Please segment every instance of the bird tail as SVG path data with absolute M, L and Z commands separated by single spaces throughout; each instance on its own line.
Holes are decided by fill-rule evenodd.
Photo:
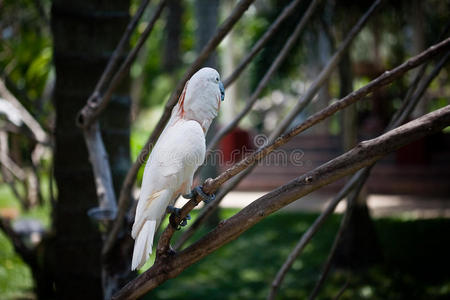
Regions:
M 152 251 L 153 239 L 155 234 L 156 228 L 156 220 L 147 220 L 142 227 L 136 238 L 134 248 L 132 262 L 132 270 L 140 268 L 144 265 Z
M 159 225 L 161 219 L 164 215 L 167 205 L 169 204 L 172 193 L 168 190 L 161 190 L 163 191 L 152 193 L 148 199 L 140 199 L 139 204 L 137 208 L 135 221 L 132 230 L 132 236 L 135 240 L 132 262 L 132 270 L 140 268 L 144 265 L 152 252 L 153 240 Z

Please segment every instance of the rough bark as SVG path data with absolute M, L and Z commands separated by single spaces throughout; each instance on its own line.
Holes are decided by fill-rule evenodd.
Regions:
M 98 204 L 92 170 L 82 132 L 75 124 L 77 113 L 86 103 L 118 42 L 127 25 L 129 18 L 129 1 L 94 1 L 82 0 L 75 2 L 66 0 L 54 0 L 52 7 L 52 26 L 54 58 L 56 73 L 56 82 L 53 100 L 56 112 L 54 172 L 59 194 L 53 212 L 53 235 L 47 239 L 45 247 L 46 267 L 53 275 L 53 284 L 57 299 L 101 299 L 103 295 L 101 279 L 101 265 L 100 254 L 102 241 L 98 226 L 89 219 L 87 211 Z M 123 169 L 127 169 L 128 151 L 128 127 L 127 109 L 129 100 L 124 94 L 113 98 L 112 105 L 121 114 L 115 113 L 103 120 L 104 133 L 115 142 L 109 150 L 111 158 L 123 164 Z M 113 179 L 118 185 L 123 172 L 118 177 L 113 174 Z M 116 168 L 113 164 L 113 173 Z
M 417 139 L 441 130 L 450 124 L 450 106 L 446 106 L 373 139 L 359 143 L 356 147 L 340 156 L 299 177 L 259 198 L 230 218 L 223 221 L 214 229 L 186 249 L 178 253 L 172 251 L 160 252 L 160 244 L 158 248 L 157 258 L 154 265 L 140 276 L 129 283 L 112 298 L 114 299 L 136 299 L 150 290 L 155 288 L 167 280 L 176 276 L 189 266 L 205 257 L 219 248 L 237 238 L 248 229 L 269 215 L 292 202 L 322 187 L 373 163 L 389 153 Z
M 377 237 L 367 204 L 367 193 L 365 193 L 363 187 L 360 187 L 361 192 L 354 196 L 355 201 L 352 201 L 352 205 L 348 207 L 346 215 L 346 225 L 340 232 L 341 238 L 340 243 L 336 244 L 336 262 L 341 266 L 345 266 L 350 268 L 355 267 L 363 268 L 379 261 L 382 256 Z M 344 110 L 342 116 L 342 136 L 343 146 L 345 150 L 351 149 L 356 144 L 358 135 L 357 116 L 357 106 L 351 106 Z M 351 59 L 349 52 L 347 52 L 339 65 L 340 91 L 340 96 L 344 96 L 353 90 L 353 79 Z

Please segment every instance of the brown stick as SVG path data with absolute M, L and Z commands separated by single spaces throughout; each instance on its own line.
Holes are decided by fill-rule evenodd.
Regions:
M 448 60 L 450 56 L 450 51 L 440 60 L 432 71 L 424 80 L 420 81 L 424 73 L 420 72 L 417 75 L 414 81 L 416 88 L 409 89 L 406 98 L 403 103 L 406 104 L 403 109 L 399 110 L 400 113 L 393 117 L 392 121 L 388 127 L 389 130 L 402 124 L 410 115 L 416 106 L 426 90 Z M 321 274 L 308 299 L 312 300 L 316 298 L 330 270 L 338 244 L 342 236 L 343 231 L 348 224 L 348 217 L 349 211 L 353 206 L 362 188 L 370 175 L 373 165 L 363 168 L 364 178 L 358 182 L 352 195 L 348 200 L 347 209 L 340 226 L 338 233 L 337 233 L 328 257 L 325 263 Z M 412 90 L 416 92 L 408 93 Z
M 321 72 L 316 80 L 312 84 L 307 91 L 301 98 L 296 106 L 292 112 L 277 126 L 269 138 L 269 142 L 273 142 L 280 134 L 284 132 L 287 127 L 291 123 L 293 119 L 313 98 L 317 92 L 331 74 L 334 69 L 353 40 L 376 9 L 380 5 L 381 1 L 375 1 L 373 4 L 354 26 L 338 49 L 325 67 Z M 195 221 L 193 229 L 187 231 L 180 239 L 180 242 L 176 245 L 180 247 L 194 232 L 194 228 L 198 228 L 200 224 L 200 219 L 202 223 L 218 206 L 223 197 L 240 182 L 240 180 L 250 173 L 252 168 L 242 173 L 226 187 L 216 199 L 216 202 L 207 207 L 205 213 L 202 213 L 199 218 Z M 233 129 L 248 111 L 253 104 L 251 101 L 246 112 L 247 107 L 226 127 L 215 137 L 208 147 L 207 155 L 211 152 L 213 148 L 220 140 L 227 133 Z M 301 105 L 298 103 L 304 103 Z
M 305 195 L 373 163 L 387 154 L 407 144 L 424 136 L 441 130 L 450 124 L 450 105 L 426 115 L 388 132 L 374 139 L 359 143 L 356 147 L 342 155 L 299 177 L 259 198 L 230 218 L 221 222 L 216 228 L 186 249 L 178 253 L 168 252 L 159 255 L 151 268 L 129 283 L 112 298 L 115 299 L 135 299 L 169 279 L 178 275 L 186 268 L 239 236 L 248 229 L 272 213 Z
M 24 171 L 18 166 L 14 162 L 9 156 L 8 136 L 6 132 L 0 129 L 0 172 L 4 180 L 8 185 L 14 195 L 20 203 L 24 209 L 28 208 L 26 196 L 22 196 L 16 186 L 16 182 L 13 177 L 17 177 L 18 181 L 23 183 L 26 175 Z
M 288 114 L 271 134 L 269 140 L 273 140 L 285 132 L 294 119 L 311 101 L 324 83 L 330 76 L 332 72 L 340 61 L 345 52 L 348 48 L 353 40 L 365 25 L 369 18 L 381 4 L 383 0 L 376 0 L 367 11 L 359 20 L 346 37 L 335 53 L 330 59 L 325 67 L 311 85 L 305 94 L 301 96 L 301 97 L 295 106 L 290 110 Z
M 81 109 L 77 117 L 77 125 L 82 128 L 86 128 L 92 125 L 96 120 L 100 114 L 106 107 L 109 102 L 113 92 L 118 85 L 127 73 L 131 64 L 147 39 L 160 15 L 166 3 L 166 0 L 162 0 L 157 7 L 153 16 L 142 34 L 133 50 L 129 54 L 118 70 L 116 69 L 121 57 L 127 47 L 131 35 L 136 27 L 150 0 L 143 0 L 140 5 L 137 11 L 128 25 L 119 43 L 114 51 L 93 92 L 87 101 L 86 105 Z
M 278 272 L 276 276 L 272 282 L 271 287 L 267 300 L 275 299 L 279 288 L 285 276 L 292 265 L 297 258 L 303 251 L 306 246 L 312 238 L 318 231 L 328 217 L 333 213 L 335 209 L 342 199 L 346 197 L 355 186 L 359 179 L 361 172 L 362 171 L 358 171 L 346 184 L 334 198 L 327 205 L 325 209 L 308 229 L 302 236 L 297 244 L 287 258 Z
M 256 163 L 277 148 L 285 144 L 295 136 L 339 111 L 354 103 L 375 90 L 390 83 L 411 69 L 416 67 L 434 56 L 450 47 L 450 38 L 430 47 L 421 53 L 409 59 L 402 64 L 391 70 L 385 72 L 365 86 L 349 94 L 345 97 L 314 114 L 302 123 L 294 128 L 289 132 L 279 137 L 272 143 L 259 149 L 259 150 L 248 156 L 225 171 L 213 180 L 206 181 L 204 184 L 204 190 L 208 193 L 213 193 L 223 184 L 232 178 L 230 182 L 222 188 L 221 192 L 217 196 L 215 201 L 207 206 L 205 211 L 200 216 L 205 219 L 218 205 L 218 201 L 238 184 L 245 176 L 249 174 Z M 185 217 L 190 210 L 182 211 L 185 212 L 180 220 Z M 188 207 L 195 207 L 192 202 Z M 193 234 L 192 230 L 189 234 Z M 180 242 L 176 245 L 180 246 Z
M 111 249 L 115 241 L 117 235 L 122 225 L 124 217 L 126 213 L 133 185 L 140 167 L 149 153 L 151 146 L 155 144 L 157 139 L 161 133 L 170 117 L 170 113 L 183 89 L 185 83 L 194 73 L 208 57 L 233 27 L 241 17 L 254 0 L 241 0 L 237 5 L 228 18 L 221 25 L 214 36 L 208 42 L 192 65 L 188 69 L 183 77 L 178 83 L 175 91 L 165 106 L 164 112 L 146 143 L 138 156 L 138 158 L 131 167 L 126 176 L 120 192 L 118 204 L 118 215 L 106 240 L 103 247 L 102 253 L 105 254 Z
M 47 134 L 40 125 L 34 118 L 20 102 L 12 93 L 8 90 L 4 82 L 0 78 L 0 95 L 6 100 L 12 104 L 19 112 L 22 120 L 32 132 L 36 141 L 43 144 L 49 144 L 49 138 Z
M 250 97 L 245 106 L 234 119 L 217 133 L 211 141 L 208 146 L 206 157 L 208 157 L 212 151 L 224 136 L 237 126 L 239 123 L 250 111 L 260 95 L 269 82 L 272 76 L 284 61 L 301 34 L 305 26 L 313 14 L 320 0 L 313 0 L 287 41 L 278 55 L 267 71 Z
M 335 208 L 334 200 L 344 193 L 347 194 L 353 187 L 358 193 L 352 192 L 352 199 L 358 196 L 359 192 L 370 175 L 372 166 L 367 167 L 353 175 L 349 182 L 341 190 L 338 196 L 331 201 L 327 207 L 310 227 L 290 254 L 285 262 L 280 269 L 272 283 L 271 290 L 268 299 L 275 299 L 276 294 L 281 283 L 294 261 L 301 253 L 298 249 L 303 249 L 309 241 L 302 242 L 312 229 L 314 235 L 322 224 L 316 224 L 320 218 L 326 218 L 332 213 L 327 213 L 331 207 Z M 409 88 L 400 108 L 394 115 L 386 131 L 390 130 L 402 124 L 412 111 L 433 79 L 434 79 L 445 64 L 449 56 L 448 52 L 439 62 L 433 70 L 422 83 L 418 86 L 425 72 L 428 62 L 423 64 L 420 69 Z M 319 280 L 311 294 L 310 299 L 316 296 L 329 270 L 334 251 L 340 235 L 343 229 L 343 222 L 334 243 L 331 251 Z M 348 185 L 351 181 L 356 183 L 349 189 Z
M 259 52 L 263 47 L 278 30 L 283 21 L 292 14 L 295 10 L 297 6 L 302 0 L 295 0 L 285 7 L 281 13 L 277 18 L 270 26 L 264 34 L 254 45 L 248 54 L 244 57 L 240 63 L 230 75 L 224 80 L 224 85 L 226 89 L 230 85 L 239 77 L 242 72 L 251 61 Z
M 324 265 L 323 270 L 321 274 L 308 299 L 308 300 L 312 300 L 316 298 L 320 289 L 324 282 L 331 268 L 332 263 L 340 240 L 345 229 L 348 225 L 350 212 L 356 201 L 361 190 L 370 174 L 371 168 L 373 165 L 363 169 L 358 183 L 347 200 L 347 204 L 346 211 L 341 221 L 341 223 L 332 245 L 330 252 Z

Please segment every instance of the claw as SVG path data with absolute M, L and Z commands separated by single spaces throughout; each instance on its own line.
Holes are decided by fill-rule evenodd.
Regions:
M 183 198 L 188 199 L 192 199 L 198 195 L 203 199 L 201 200 L 207 204 L 211 202 L 211 201 L 215 200 L 215 194 L 211 194 L 209 195 L 204 192 L 201 186 L 198 186 L 194 188 L 189 194 L 183 195 Z
M 197 186 L 195 189 L 199 196 L 200 195 L 202 197 L 202 201 L 206 203 L 207 204 L 215 200 L 215 194 L 209 194 L 209 195 L 204 192 L 201 186 Z
M 197 194 L 195 191 L 195 189 L 193 190 L 187 194 L 183 195 L 181 196 L 186 199 L 190 199 L 194 198 Z
M 178 230 L 187 225 L 187 221 L 191 219 L 191 217 L 189 213 L 185 218 L 183 218 L 179 225 L 172 223 L 172 218 L 170 218 L 170 221 L 173 227 L 174 227 Z M 170 205 L 168 207 L 167 205 L 166 211 L 168 214 L 172 214 L 173 213 L 177 216 L 179 217 L 181 214 L 181 209 Z
M 180 208 L 177 208 L 171 205 L 168 205 L 166 209 L 166 213 L 170 214 L 174 213 L 178 216 L 180 216 L 181 210 Z

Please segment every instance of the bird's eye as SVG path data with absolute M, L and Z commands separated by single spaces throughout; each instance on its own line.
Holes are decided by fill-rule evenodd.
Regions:
M 217 76 L 215 79 L 216 82 L 219 82 L 219 78 Z

